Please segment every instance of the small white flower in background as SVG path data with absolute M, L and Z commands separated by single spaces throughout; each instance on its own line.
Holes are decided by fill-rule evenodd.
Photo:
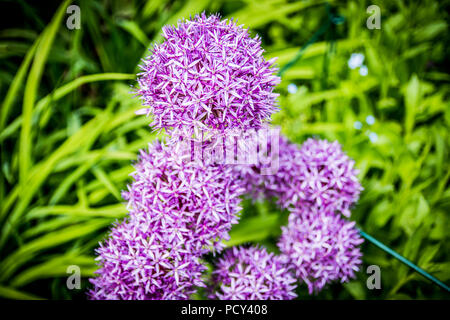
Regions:
M 292 94 L 295 94 L 296 93 L 298 89 L 296 85 L 294 83 L 290 83 L 287 88 L 288 92 Z
M 362 65 L 359 70 L 359 74 L 362 76 L 367 76 L 368 72 L 368 70 L 367 66 L 363 65 Z
M 354 124 L 354 128 L 358 130 L 360 130 L 362 127 L 362 123 L 359 121 L 355 121 Z
M 368 115 L 366 118 L 366 123 L 369 125 L 373 125 L 375 122 L 375 117 L 372 115 Z
M 352 53 L 350 58 L 348 61 L 348 65 L 350 69 L 355 69 L 362 66 L 365 58 L 364 54 L 360 53 Z
M 373 143 L 377 142 L 378 138 L 378 135 L 374 132 L 370 132 L 369 135 L 369 140 Z

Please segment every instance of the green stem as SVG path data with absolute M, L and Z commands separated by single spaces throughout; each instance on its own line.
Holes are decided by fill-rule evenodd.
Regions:
M 300 49 L 295 57 L 281 68 L 278 73 L 280 77 L 289 69 L 299 61 L 308 47 L 317 41 L 319 37 L 323 34 L 329 29 L 332 24 L 339 24 L 344 21 L 344 17 L 332 14 L 328 3 L 326 3 L 326 7 L 328 18 L 326 22 L 322 24 L 322 25 Z
M 370 235 L 359 229 L 359 234 L 370 242 L 378 247 L 382 250 L 391 255 L 398 260 L 414 270 L 423 276 L 436 284 L 448 292 L 450 292 L 450 288 L 444 283 L 421 268 L 416 265 L 412 262 L 399 254 L 376 239 Z

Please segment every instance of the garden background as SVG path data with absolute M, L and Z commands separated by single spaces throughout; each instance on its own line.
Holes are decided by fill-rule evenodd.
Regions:
M 236 19 L 262 38 L 266 58 L 276 57 L 281 68 L 291 61 L 296 62 L 284 72 L 278 89 L 281 110 L 272 120 L 290 140 L 300 143 L 312 136 L 339 141 L 360 170 L 359 177 L 364 189 L 351 217 L 365 231 L 445 282 L 450 280 L 449 214 L 450 210 L 450 102 L 450 77 L 446 63 L 449 56 L 449 1 L 290 1 L 286 0 L 94 1 L 71 2 L 39 1 L 1 1 L 0 62 L 0 150 L 1 154 L 0 201 L 0 297 L 8 298 L 85 299 L 88 280 L 96 269 L 94 251 L 113 221 L 124 217 L 126 210 L 120 193 L 131 180 L 129 175 L 139 150 L 158 137 L 148 126 L 150 119 L 134 115 L 141 103 L 129 93 L 135 82 L 138 65 L 151 43 L 161 41 L 161 27 L 203 11 Z M 357 279 L 346 284 L 333 284 L 318 295 L 309 296 L 305 284 L 299 287 L 299 299 L 449 299 L 448 293 L 366 241 L 362 246 L 364 263 Z M 251 242 L 261 243 L 272 251 L 287 216 L 269 202 L 252 204 L 246 200 L 240 223 L 233 228 L 229 245 Z M 369 290 L 366 286 L 368 265 L 378 265 L 381 269 L 381 290 Z M 81 289 L 69 290 L 66 285 L 68 265 L 80 266 L 82 277 Z M 81 28 L 70 30 L 66 24 L 69 15 L 65 10 L 71 3 L 80 7 Z M 368 29 L 369 5 L 378 5 L 381 15 L 380 29 Z M 342 17 L 331 21 L 330 14 Z

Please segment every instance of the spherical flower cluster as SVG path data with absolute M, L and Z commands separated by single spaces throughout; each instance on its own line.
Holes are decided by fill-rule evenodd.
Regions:
M 128 208 L 131 219 L 136 217 L 144 219 L 160 228 L 156 232 L 163 236 L 180 238 L 188 245 L 193 254 L 200 255 L 209 251 L 211 244 L 218 250 L 222 245 L 220 240 L 229 239 L 228 232 L 233 224 L 237 224 L 240 208 L 240 196 L 243 191 L 237 182 L 231 178 L 230 168 L 222 165 L 204 165 L 190 160 L 189 150 L 184 150 L 181 146 L 165 145 L 158 142 L 149 146 L 148 152 L 141 151 L 139 161 L 135 164 L 134 181 L 123 194 L 124 199 L 128 200 Z
M 279 241 L 278 246 L 297 276 L 307 284 L 310 294 L 322 290 L 326 284 L 338 280 L 345 282 L 354 277 L 362 261 L 359 246 L 363 241 L 355 227 L 355 223 L 347 221 L 340 216 L 331 211 L 325 211 L 316 207 L 298 207 L 291 210 L 288 226 L 282 228 L 282 235 Z
M 278 145 L 275 149 L 271 139 L 267 139 L 267 150 L 269 151 L 266 155 L 258 153 L 259 158 L 255 164 L 247 165 L 240 165 L 235 167 L 235 173 L 238 177 L 247 193 L 252 199 L 277 198 L 280 206 L 285 207 L 292 203 L 292 184 L 301 167 L 298 145 L 290 143 L 284 136 L 280 136 L 274 141 L 278 141 Z M 268 174 L 262 174 L 262 170 L 272 167 L 274 170 Z M 276 152 L 279 154 L 272 158 L 272 152 Z
M 354 167 L 354 162 L 343 152 L 337 141 L 331 143 L 325 140 L 308 139 L 300 148 L 296 145 L 289 143 L 287 139 L 280 137 L 279 144 L 279 158 L 278 170 L 272 175 L 261 175 L 260 172 L 263 165 L 259 163 L 252 166 L 240 166 L 238 174 L 241 178 L 247 191 L 254 196 L 262 194 L 267 197 L 276 197 L 280 206 L 285 208 L 303 205 L 315 206 L 327 210 L 337 211 L 348 217 L 350 216 L 350 206 L 356 202 L 362 189 L 357 177 L 358 172 Z
M 267 252 L 265 248 L 252 246 L 254 247 L 234 247 L 227 250 L 217 263 L 212 279 L 211 293 L 210 298 L 214 299 L 229 300 L 288 300 L 293 299 L 297 296 L 294 291 L 296 287 L 296 280 L 285 267 L 281 257 Z
M 159 233 L 156 226 L 144 220 L 139 221 L 135 220 L 133 222 L 127 221 L 115 225 L 111 231 L 109 238 L 96 250 L 98 255 L 97 259 L 101 267 L 95 272 L 99 275 L 89 281 L 95 286 L 88 294 L 91 300 L 181 300 L 188 299 L 198 286 L 204 286 L 201 276 L 205 268 L 197 256 L 192 254 L 188 245 L 176 236 L 171 239 L 170 235 Z M 168 222 L 169 217 L 164 217 L 163 221 Z
M 274 86 L 279 83 L 279 77 L 273 74 L 276 70 L 273 66 L 274 60 L 266 61 L 262 55 L 261 41 L 259 37 L 251 38 L 247 30 L 232 21 L 223 20 L 217 15 L 208 16 L 201 14 L 192 19 L 179 22 L 177 27 L 167 26 L 163 28 L 164 41 L 154 46 L 151 55 L 145 59 L 140 76 L 138 94 L 147 108 L 138 112 L 153 116 L 152 126 L 156 129 L 164 128 L 173 135 L 181 132 L 186 136 L 191 136 L 195 128 L 202 130 L 216 130 L 220 132 L 235 128 L 243 129 L 257 128 L 264 122 L 270 119 L 271 114 L 277 110 L 275 102 L 277 94 L 273 93 Z
M 342 150 L 340 144 L 336 141 L 331 143 L 325 140 L 316 140 L 310 138 L 302 144 L 300 151 L 300 160 L 301 168 L 298 174 L 295 178 L 295 182 L 289 195 L 295 202 L 298 198 L 301 203 L 305 203 L 314 206 L 339 212 L 348 218 L 350 215 L 350 208 L 358 199 L 362 188 L 357 178 L 358 170 L 354 168 L 354 161 L 349 158 Z
M 113 228 L 109 239 L 97 250 L 100 267 L 99 276 L 91 280 L 95 287 L 90 293 L 91 299 L 188 299 L 195 286 L 202 286 L 201 273 L 206 268 L 199 263 L 199 258 L 213 248 L 220 250 L 223 246 L 220 240 L 229 239 L 228 232 L 233 224 L 237 223 L 241 190 L 238 184 L 231 178 L 230 169 L 222 166 L 205 165 L 185 159 L 190 155 L 179 146 L 162 144 L 157 142 L 149 146 L 148 152 L 142 150 L 138 161 L 135 165 L 134 181 L 122 195 L 128 202 L 129 215 L 127 220 Z

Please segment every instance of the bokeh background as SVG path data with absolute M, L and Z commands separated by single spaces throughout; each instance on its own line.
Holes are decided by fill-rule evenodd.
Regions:
M 367 232 L 445 282 L 450 280 L 449 222 L 450 202 L 449 128 L 450 124 L 450 76 L 446 65 L 449 55 L 449 1 L 290 1 L 286 0 L 86 1 L 69 2 L 47 1 L 1 1 L 0 62 L 0 149 L 1 153 L 0 200 L 0 298 L 86 299 L 87 278 L 96 270 L 94 250 L 114 220 L 122 218 L 126 213 L 120 193 L 128 183 L 138 151 L 158 136 L 148 128 L 149 119 L 134 114 L 140 102 L 130 94 L 141 58 L 147 54 L 151 43 L 161 41 L 160 29 L 164 24 L 176 24 L 178 19 L 204 11 L 234 18 L 261 36 L 267 57 L 277 57 L 280 68 L 296 57 L 301 48 L 310 41 L 301 58 L 284 73 L 279 87 L 281 112 L 273 116 L 273 123 L 280 125 L 284 134 L 297 144 L 312 136 L 339 141 L 345 150 L 356 162 L 364 190 L 351 218 Z M 363 245 L 364 264 L 356 280 L 346 284 L 334 284 L 318 295 L 309 296 L 305 285 L 299 288 L 299 299 L 449 299 L 449 294 L 366 241 Z M 272 203 L 246 203 L 240 224 L 232 228 L 230 245 L 257 241 L 272 250 L 286 217 Z M 79 265 L 83 277 L 81 290 L 69 290 L 66 285 L 68 265 Z M 381 267 L 381 290 L 368 290 L 366 268 L 373 264 Z M 68 4 L 78 5 L 81 12 L 81 29 L 69 30 L 66 25 Z M 380 6 L 381 29 L 367 29 L 369 5 Z M 315 39 L 310 38 L 330 19 L 330 12 L 344 18 Z

